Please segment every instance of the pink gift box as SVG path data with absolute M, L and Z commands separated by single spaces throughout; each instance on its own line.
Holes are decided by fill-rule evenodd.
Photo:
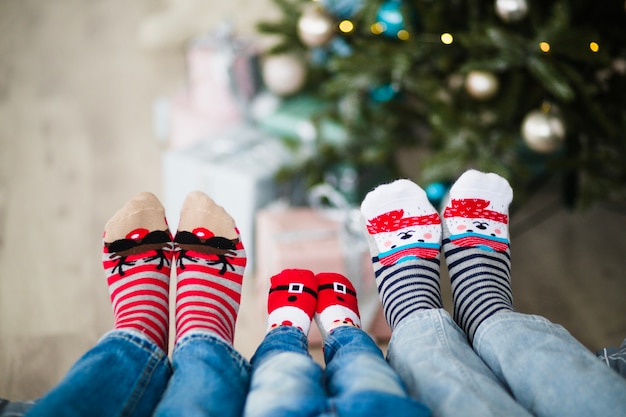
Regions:
M 188 84 L 189 98 L 192 106 L 202 113 L 218 116 L 222 115 L 241 114 L 241 109 L 238 104 L 231 85 L 231 66 L 229 54 L 208 46 L 197 46 L 189 49 L 187 54 L 188 72 Z
M 170 123 L 169 146 L 172 149 L 181 149 L 189 146 L 201 140 L 209 138 L 217 134 L 238 123 L 242 120 L 242 115 L 238 110 L 225 108 L 213 112 L 206 109 L 203 111 L 194 106 L 187 91 L 181 91 L 170 100 Z
M 212 136 L 229 127 L 247 120 L 248 107 L 257 90 L 256 73 L 256 52 L 253 46 L 232 40 L 231 38 L 200 38 L 189 46 L 186 57 L 187 77 L 187 86 L 169 99 L 169 148 L 180 149 Z
M 336 272 L 345 275 L 351 280 L 357 291 L 363 328 L 377 341 L 386 341 L 391 337 L 391 332 L 383 316 L 377 293 L 369 251 L 365 250 L 355 258 L 360 263 L 356 269 L 360 271 L 359 276 L 350 276 L 349 271 L 354 271 L 354 267 L 349 269 L 347 251 L 352 249 L 342 241 L 341 229 L 342 224 L 335 219 L 325 216 L 321 211 L 309 208 L 290 208 L 286 209 L 265 209 L 258 212 L 256 218 L 256 270 L 258 301 L 265 310 L 270 277 L 287 268 L 309 269 L 315 273 L 328 272 Z M 317 326 L 313 325 L 309 334 L 310 343 L 317 344 L 321 343 L 321 337 Z
M 187 71 L 187 87 L 192 107 L 205 114 L 213 115 L 218 118 L 229 117 L 236 114 L 243 117 L 249 103 L 256 93 L 259 87 L 258 74 L 258 52 L 256 47 L 250 42 L 226 36 L 214 36 L 206 38 L 199 38 L 189 46 L 186 57 Z

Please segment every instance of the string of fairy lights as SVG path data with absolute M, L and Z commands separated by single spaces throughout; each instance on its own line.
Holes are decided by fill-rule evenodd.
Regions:
M 303 31 L 323 33 L 331 29 L 330 22 L 325 22 L 320 19 L 310 19 L 303 23 L 308 26 L 301 28 Z M 344 34 L 350 34 L 354 32 L 356 28 L 356 23 L 349 19 L 343 19 L 336 24 L 338 31 Z M 388 22 L 382 21 L 378 21 L 370 25 L 370 32 L 374 35 L 382 35 L 389 32 L 389 26 Z M 451 32 L 444 32 L 440 34 L 439 39 L 443 45 L 452 45 L 456 39 Z M 406 29 L 402 28 L 395 31 L 395 37 L 402 41 L 406 41 L 410 39 L 410 32 Z M 387 10 L 384 15 L 394 25 L 400 25 L 402 17 Z M 552 51 L 552 46 L 548 40 L 539 41 L 537 46 L 542 53 L 549 53 Z M 595 40 L 590 40 L 588 44 L 588 48 L 591 52 L 596 53 L 600 51 L 600 44 Z M 314 0 L 314 3 L 319 3 L 321 0 Z M 524 13 L 528 7 L 523 7 Z M 520 16 L 515 19 L 519 20 Z
M 374 23 L 364 23 L 355 17 L 360 2 L 351 0 L 313 0 L 304 6 L 297 23 L 298 39 L 311 50 L 310 60 L 316 65 L 323 63 L 325 51 L 332 51 L 340 56 L 346 57 L 351 55 L 353 46 L 349 41 L 350 37 L 356 33 L 382 36 L 404 42 L 412 40 L 417 42 L 440 43 L 445 47 L 463 43 L 462 32 L 444 31 L 440 33 L 428 33 L 412 34 L 406 20 L 403 0 L 385 0 L 378 6 Z M 527 114 L 522 123 L 522 136 L 530 149 L 543 153 L 549 153 L 559 149 L 565 138 L 565 123 L 561 116 L 559 108 L 548 103 L 541 106 Z M 291 56 L 280 56 L 266 58 L 263 74 L 270 91 L 283 95 L 294 94 L 303 86 L 307 68 L 301 57 Z M 462 83 L 468 95 L 477 101 L 487 102 L 497 95 L 500 89 L 498 74 L 487 70 L 473 69 L 462 75 Z M 496 14 L 507 24 L 522 22 L 528 15 L 529 8 L 528 0 L 493 0 Z M 383 102 L 391 100 L 398 94 L 398 86 L 392 82 L 387 85 L 375 86 L 370 89 L 371 97 L 374 101 Z M 543 54 L 558 54 L 560 46 L 557 40 L 544 39 L 536 41 L 536 51 Z M 594 54 L 600 52 L 600 42 L 596 39 L 590 39 L 578 46 Z M 344 6 L 343 13 L 337 13 L 339 2 Z M 323 57 L 317 62 L 314 57 Z M 366 24 L 370 27 L 357 27 Z

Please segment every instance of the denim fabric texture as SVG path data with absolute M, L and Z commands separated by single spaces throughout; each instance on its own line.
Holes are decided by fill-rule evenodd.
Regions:
M 175 347 L 172 356 L 172 366 L 164 352 L 141 335 L 130 331 L 117 330 L 107 334 L 71 368 L 62 381 L 41 399 L 26 415 L 31 416 L 77 416 L 126 416 L 130 417 L 167 416 L 197 416 L 218 415 L 226 417 L 241 415 L 249 383 L 250 365 L 239 353 L 219 338 L 206 333 L 190 334 L 179 341 Z
M 595 355 L 574 338 L 562 326 L 552 323 L 543 317 L 512 312 L 495 314 L 480 325 L 474 340 L 474 349 L 501 381 L 506 384 L 518 402 L 536 416 L 626 416 L 626 380 L 600 362 Z
M 339 327 L 330 332 L 324 346 L 326 365 L 325 371 L 309 356 L 307 339 L 303 332 L 294 327 L 282 326 L 269 332 L 252 358 L 253 374 L 244 417 L 329 416 L 429 416 L 430 412 L 426 407 L 409 397 L 401 381 L 386 362 L 380 350 L 369 336 L 361 330 L 350 326 Z
M 234 348 L 219 338 L 207 333 L 192 333 L 182 338 L 175 346 L 172 356 L 173 374 L 154 415 L 158 417 L 178 416 L 201 417 L 211 416 L 230 417 L 241 416 L 248 389 L 250 378 L 250 364 Z
M 388 360 L 400 375 L 412 396 L 429 406 L 435 416 L 513 416 L 623 416 L 626 409 L 626 380 L 605 365 L 561 327 L 541 317 L 512 312 L 501 312 L 487 319 L 478 327 L 472 345 L 444 309 L 420 311 L 403 321 L 395 330 L 389 345 Z
M 168 358 L 165 352 L 139 334 L 127 331 L 117 330 L 105 335 L 99 342 L 76 362 L 61 382 L 37 402 L 35 406 L 25 415 L 29 416 L 64 417 L 104 416 L 147 417 L 152 415 L 165 390 L 172 371 Z

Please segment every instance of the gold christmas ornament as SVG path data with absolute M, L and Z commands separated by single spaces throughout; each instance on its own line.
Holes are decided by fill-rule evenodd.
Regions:
M 465 80 L 465 87 L 467 92 L 474 98 L 478 100 L 487 100 L 495 96 L 499 88 L 499 80 L 492 72 L 474 70 L 468 73 Z
M 554 113 L 541 110 L 536 110 L 530 112 L 524 119 L 522 123 L 522 135 L 524 140 L 528 147 L 534 151 L 541 153 L 551 153 L 558 149 L 562 144 L 566 135 L 564 123 L 560 117 Z
M 298 21 L 297 29 L 300 40 L 309 47 L 317 47 L 325 45 L 334 35 L 336 23 L 330 15 L 324 11 L 322 7 L 318 5 L 312 5 L 304 10 Z
M 501 19 L 506 22 L 516 22 L 523 19 L 527 15 L 528 11 L 528 5 L 527 0 L 496 0 L 495 5 L 496 12 Z
M 275 94 L 283 96 L 294 94 L 300 90 L 304 84 L 306 79 L 306 68 L 301 59 L 293 55 L 283 54 L 285 55 L 271 55 L 264 58 L 262 65 L 262 78 L 265 85 L 269 91 Z

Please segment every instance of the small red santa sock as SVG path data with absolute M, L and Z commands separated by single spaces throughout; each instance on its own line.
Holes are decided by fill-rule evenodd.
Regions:
M 351 326 L 359 328 L 361 325 L 356 292 L 354 287 L 348 279 L 342 275 L 337 273 L 321 273 L 317 275 L 318 287 L 318 301 L 315 315 L 315 319 L 324 341 L 333 329 L 342 326 Z
M 308 334 L 317 303 L 317 290 L 318 284 L 315 275 L 310 270 L 292 269 L 286 269 L 271 278 L 270 283 L 270 288 L 268 296 L 268 318 L 267 332 L 268 332 L 280 326 L 293 326 L 302 330 L 306 336 Z
M 139 194 L 124 205 L 105 225 L 103 239 L 103 265 L 107 279 L 115 319 L 114 328 L 138 331 L 165 351 L 167 346 L 169 313 L 169 282 L 172 254 L 172 237 L 166 222 L 163 207 L 153 194 L 145 192 Z
M 232 345 L 241 297 L 243 277 L 247 258 L 235 222 L 227 212 L 204 193 L 196 191 L 189 194 L 183 203 L 178 230 L 174 240 L 176 248 L 177 267 L 176 308 L 176 341 L 180 340 L 183 336 L 193 333 L 212 333 Z

